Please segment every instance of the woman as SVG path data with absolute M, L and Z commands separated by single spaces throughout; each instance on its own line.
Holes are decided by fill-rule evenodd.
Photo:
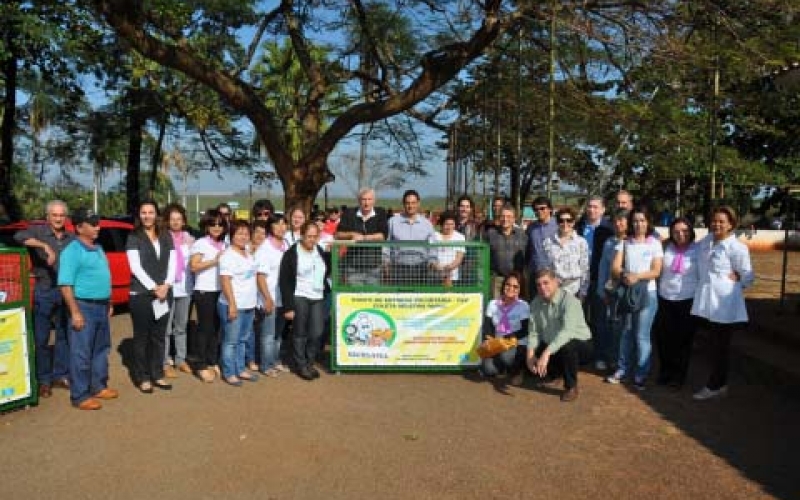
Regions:
M 647 281 L 646 305 L 637 312 L 627 313 L 622 320 L 622 329 L 616 372 L 605 379 L 611 384 L 618 384 L 627 376 L 629 371 L 634 370 L 634 386 L 639 390 L 645 390 L 645 382 L 650 370 L 651 354 L 651 328 L 658 306 L 656 288 L 656 281 L 662 271 L 663 251 L 660 241 L 652 236 L 653 228 L 651 216 L 646 208 L 640 207 L 631 211 L 628 222 L 629 236 L 616 252 L 612 266 L 612 277 L 626 286 L 632 286 L 642 281 Z M 634 343 L 637 354 L 635 368 L 631 366 Z
M 167 326 L 165 342 L 165 356 L 164 371 L 168 379 L 177 377 L 177 370 L 191 375 L 192 371 L 186 362 L 187 352 L 187 327 L 193 282 L 193 277 L 188 265 L 191 246 L 194 242 L 194 238 L 185 230 L 187 223 L 186 211 L 182 205 L 174 203 L 165 207 L 163 219 L 164 225 L 163 230 L 170 235 L 176 255 L 176 266 L 174 282 L 172 289 L 173 305 L 170 311 Z M 170 359 L 170 336 L 174 342 L 175 354 L 174 359 Z
M 215 208 L 206 211 L 200 224 L 206 236 L 197 240 L 191 247 L 189 266 L 195 277 L 193 297 L 197 313 L 197 330 L 190 338 L 190 365 L 200 379 L 208 383 L 213 382 L 219 374 L 218 364 L 219 356 L 219 330 L 220 324 L 216 309 L 220 291 L 218 268 L 219 260 L 225 248 L 227 222 Z
M 158 225 L 158 208 L 154 201 L 145 201 L 140 204 L 137 213 L 137 219 L 134 231 L 129 234 L 126 244 L 126 253 L 131 271 L 130 300 L 129 304 L 133 329 L 131 374 L 133 382 L 143 394 L 153 394 L 153 386 L 163 390 L 170 390 L 173 386 L 164 379 L 164 358 L 166 333 L 172 297 L 171 288 L 174 281 L 176 268 L 176 256 L 171 236 L 165 231 L 161 231 Z
M 251 224 L 251 239 L 248 246 L 248 251 L 254 256 L 263 243 L 266 241 L 268 228 L 268 221 L 262 218 L 254 220 Z M 248 370 L 255 371 L 259 370 L 256 353 L 257 343 L 255 334 L 251 334 L 248 338 L 246 349 L 246 365 Z M 259 301 L 259 307 L 257 308 L 253 327 L 253 332 L 257 332 L 260 325 L 259 311 L 263 311 L 261 301 Z
M 604 243 L 600 261 L 598 265 L 598 284 L 596 292 L 606 305 L 605 316 L 602 321 L 597 322 L 595 345 L 596 356 L 595 367 L 598 371 L 604 372 L 616 362 L 619 345 L 617 322 L 612 323 L 609 314 L 613 292 L 617 283 L 611 278 L 613 261 L 617 251 L 627 235 L 629 210 L 617 209 L 612 216 L 612 223 L 615 231 L 615 235 L 607 239 Z
M 729 206 L 720 206 L 712 211 L 708 235 L 697 244 L 697 262 L 698 282 L 695 292 L 691 314 L 702 318 L 709 328 L 711 344 L 711 373 L 705 387 L 693 395 L 695 400 L 706 400 L 724 396 L 727 392 L 727 383 L 730 343 L 733 334 L 742 330 L 747 326 L 748 318 L 743 293 L 743 289 L 751 285 L 754 279 L 748 247 L 736 239 L 734 232 L 737 222 L 736 212 Z
M 559 211 L 557 218 L 558 230 L 556 234 L 544 240 L 543 248 L 548 260 L 548 267 L 554 271 L 561 284 L 561 288 L 582 300 L 586 297 L 589 286 L 589 254 L 587 241 L 574 231 L 577 218 L 577 213 L 571 206 Z
M 284 318 L 293 322 L 292 347 L 295 369 L 299 377 L 309 381 L 318 378 L 320 374 L 313 365 L 320 347 L 320 338 L 323 332 L 325 297 L 330 267 L 326 254 L 318 244 L 320 230 L 314 222 L 306 222 L 301 228 L 302 241 L 291 246 L 283 255 L 279 274 L 279 287 L 284 310 Z
M 260 336 L 261 351 L 260 369 L 263 374 L 270 377 L 276 377 L 282 373 L 288 372 L 288 368 L 280 361 L 280 351 L 283 332 L 286 324 L 283 314 L 278 284 L 281 260 L 288 247 L 284 239 L 287 228 L 286 219 L 280 214 L 275 214 L 269 220 L 267 237 L 254 256 L 258 266 L 258 272 L 266 277 L 266 288 L 273 302 L 274 312 L 267 314 L 262 304 L 256 311 L 256 327 L 254 331 Z M 263 290 L 261 296 L 265 296 Z
M 695 238 L 694 230 L 686 218 L 681 217 L 673 220 L 669 227 L 669 237 L 665 245 L 663 265 L 658 285 L 658 311 L 655 323 L 655 335 L 659 361 L 659 375 L 656 382 L 660 385 L 667 385 L 675 389 L 682 387 L 686 377 L 696 325 L 691 312 L 697 281 L 696 267 L 697 263 L 696 247 L 693 243 Z
M 519 298 L 521 282 L 521 275 L 514 270 L 503 279 L 500 297 L 489 302 L 483 326 L 484 344 L 488 336 L 499 337 L 516 337 L 518 345 L 491 358 L 482 359 L 481 374 L 488 378 L 492 378 L 503 372 L 512 375 L 512 384 L 521 385 L 523 378 L 523 365 L 526 358 L 526 350 L 530 312 L 529 304 Z
M 305 224 L 307 219 L 304 210 L 298 206 L 290 208 L 287 214 L 287 221 L 289 225 L 288 231 L 286 232 L 285 239 L 289 246 L 299 242 L 302 238 L 301 233 L 301 227 Z
M 218 303 L 218 313 L 223 329 L 223 335 L 221 353 L 221 366 L 223 380 L 230 385 L 240 387 L 243 381 L 256 382 L 259 376 L 247 371 L 245 361 L 248 338 L 252 334 L 254 314 L 258 299 L 257 266 L 255 260 L 248 250 L 251 237 L 249 223 L 243 220 L 236 220 L 231 223 L 230 234 L 230 245 L 223 253 L 219 261 L 219 272 L 221 292 Z M 271 313 L 271 300 L 267 301 L 265 312 Z
M 446 286 L 451 286 L 455 283 L 459 283 L 459 269 L 464 259 L 465 251 L 464 247 L 451 246 L 435 246 L 434 250 L 437 260 L 433 265 L 435 270 L 440 273 L 442 283 Z M 430 239 L 430 243 L 456 243 L 465 241 L 464 235 L 456 231 L 457 217 L 454 212 L 446 211 L 440 216 L 441 232 L 435 232 Z

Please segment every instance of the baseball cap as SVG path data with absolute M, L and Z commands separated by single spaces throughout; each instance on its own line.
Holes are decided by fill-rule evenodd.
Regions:
M 92 212 L 94 211 L 86 209 L 78 209 L 72 213 L 71 219 L 74 226 L 77 226 L 85 222 L 93 226 L 97 226 L 99 223 L 100 217 Z

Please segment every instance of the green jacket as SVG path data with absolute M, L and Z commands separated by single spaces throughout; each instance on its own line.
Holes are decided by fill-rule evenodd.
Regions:
M 572 339 L 583 340 L 589 340 L 592 336 L 586 323 L 580 301 L 576 297 L 559 288 L 551 302 L 546 302 L 539 296 L 533 299 L 530 308 L 531 312 L 529 326 L 529 349 L 536 350 L 540 343 L 548 344 L 551 355 L 555 353 Z

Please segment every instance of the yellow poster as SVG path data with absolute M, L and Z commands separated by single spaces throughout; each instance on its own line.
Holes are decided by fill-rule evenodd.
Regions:
M 414 367 L 451 368 L 476 366 L 480 363 L 474 348 L 479 344 L 483 312 L 483 296 L 479 293 L 384 293 L 338 293 L 336 297 L 336 337 L 335 341 L 336 365 L 342 367 Z
M 30 374 L 25 313 L 23 307 L 5 310 L 0 310 L 0 406 L 13 401 L 26 398 L 31 395 Z

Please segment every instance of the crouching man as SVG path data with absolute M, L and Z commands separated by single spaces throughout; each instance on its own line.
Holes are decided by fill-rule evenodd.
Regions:
M 565 389 L 560 399 L 565 402 L 574 401 L 578 396 L 577 374 L 581 359 L 589 356 L 591 348 L 588 341 L 591 335 L 583 314 L 581 302 L 571 294 L 561 289 L 553 270 L 543 269 L 536 272 L 534 277 L 537 294 L 530 305 L 529 342 L 527 354 L 527 367 L 543 381 L 554 380 L 563 376 Z

